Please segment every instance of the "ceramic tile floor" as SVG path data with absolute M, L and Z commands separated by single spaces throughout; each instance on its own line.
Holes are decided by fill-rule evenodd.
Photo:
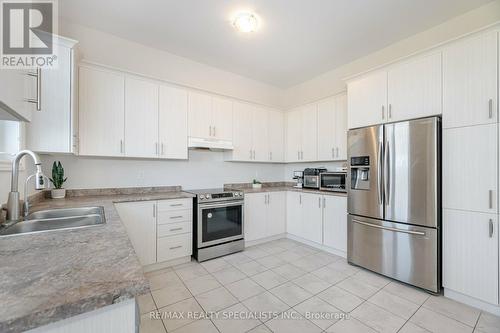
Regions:
M 152 292 L 138 299 L 141 315 L 140 333 L 193 333 L 284 332 L 288 333 L 329 332 L 343 333 L 356 332 L 415 332 L 458 333 L 462 332 L 489 333 L 500 333 L 500 318 L 443 297 L 432 296 L 424 292 L 350 265 L 342 258 L 288 239 L 281 239 L 248 248 L 243 252 L 201 263 L 193 262 L 146 274 L 150 280 Z M 204 315 L 210 313 L 210 318 Z

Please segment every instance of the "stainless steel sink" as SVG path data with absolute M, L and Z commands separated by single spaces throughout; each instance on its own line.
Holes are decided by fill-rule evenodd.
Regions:
M 0 227 L 0 237 L 5 236 L 10 236 L 18 234 L 36 233 L 56 230 L 81 228 L 101 225 L 105 223 L 104 211 L 103 207 L 77 207 L 79 208 L 57 209 L 47 210 L 34 212 L 26 217 L 24 221 L 18 222 L 9 226 Z

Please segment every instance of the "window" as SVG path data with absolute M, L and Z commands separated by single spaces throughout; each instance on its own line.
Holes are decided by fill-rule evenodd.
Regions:
M 21 126 L 19 122 L 12 121 L 0 120 L 0 168 L 10 164 L 15 154 L 20 150 L 21 144 Z

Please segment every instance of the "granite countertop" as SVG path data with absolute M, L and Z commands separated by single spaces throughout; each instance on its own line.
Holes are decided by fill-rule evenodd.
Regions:
M 100 206 L 104 207 L 106 221 L 104 225 L 72 230 L 61 230 L 28 235 L 19 235 L 0 238 L 0 332 L 20 332 L 67 318 L 141 295 L 149 291 L 149 285 L 123 225 L 114 207 L 114 203 L 119 202 L 171 199 L 194 197 L 189 193 L 180 191 L 180 187 L 114 190 L 69 190 L 68 198 L 54 200 L 39 198 L 33 204 L 32 211 L 54 208 L 63 208 L 83 206 Z
M 254 193 L 271 192 L 292 191 L 296 192 L 317 194 L 326 195 L 336 196 L 347 197 L 347 193 L 337 192 L 323 191 L 314 189 L 304 188 L 296 188 L 292 186 L 296 183 L 290 182 L 271 182 L 267 183 L 263 183 L 262 188 L 258 189 L 252 187 L 251 183 L 229 184 L 224 185 L 224 189 L 240 190 L 247 194 Z

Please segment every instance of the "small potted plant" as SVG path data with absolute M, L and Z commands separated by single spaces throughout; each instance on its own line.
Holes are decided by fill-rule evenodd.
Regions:
M 259 181 L 255 179 L 254 179 L 252 184 L 252 188 L 258 189 L 262 188 L 262 183 Z
M 60 161 L 59 160 L 56 164 L 55 160 L 52 167 L 52 178 L 50 178 L 50 180 L 55 188 L 51 190 L 51 197 L 54 199 L 60 199 L 65 197 L 66 195 L 66 191 L 67 190 L 62 187 L 65 182 L 66 182 L 67 178 L 64 177 L 64 169 Z

